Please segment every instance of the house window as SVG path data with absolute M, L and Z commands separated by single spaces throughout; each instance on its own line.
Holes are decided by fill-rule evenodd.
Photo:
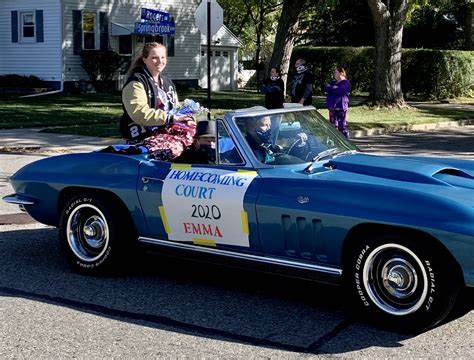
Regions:
M 167 52 L 167 56 L 172 58 L 175 54 L 175 36 L 173 35 L 146 35 L 145 38 L 145 42 L 157 42 L 162 44 L 166 46 Z
M 96 13 L 92 12 L 85 12 L 85 10 L 82 14 L 82 21 L 83 43 L 83 49 L 88 50 L 92 50 L 96 49 L 96 35 L 95 37 L 96 29 Z
M 215 51 L 215 56 L 218 56 L 216 57 L 221 56 L 221 52 L 219 51 Z
M 11 43 L 26 42 L 36 42 L 40 43 L 44 42 L 43 19 L 43 10 L 37 10 L 21 11 L 13 10 L 10 15 L 11 17 Z
M 119 44 L 119 54 L 122 55 L 131 55 L 132 53 L 132 35 L 120 35 L 122 36 L 118 36 Z
M 223 51 L 223 57 L 229 57 L 229 52 L 227 51 Z
M 24 12 L 20 12 L 20 21 L 21 23 L 20 28 L 21 40 L 34 40 L 35 38 L 35 15 L 34 11 L 28 11 Z
M 173 35 L 167 35 L 166 37 L 166 41 L 167 53 L 168 57 L 172 57 L 175 56 L 175 36 Z

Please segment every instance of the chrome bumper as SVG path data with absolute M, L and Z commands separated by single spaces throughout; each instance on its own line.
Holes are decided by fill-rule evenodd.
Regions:
M 11 194 L 13 195 L 8 195 L 3 197 L 2 200 L 8 203 L 20 205 L 33 205 L 37 202 L 35 200 L 26 196 L 15 194 Z

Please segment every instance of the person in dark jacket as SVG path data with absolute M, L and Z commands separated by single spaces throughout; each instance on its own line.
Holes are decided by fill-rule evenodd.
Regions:
M 324 89 L 327 95 L 326 98 L 326 106 L 329 111 L 329 119 L 332 125 L 336 128 L 347 138 L 349 138 L 349 132 L 347 126 L 347 113 L 349 105 L 349 98 L 351 87 L 350 81 L 346 78 L 346 72 L 344 68 L 339 67 L 335 70 L 334 79 L 331 83 L 326 85 Z
M 193 144 L 185 149 L 180 155 L 172 161 L 176 163 L 199 164 L 214 164 L 216 161 L 216 122 L 212 120 L 202 120 L 197 123 Z
M 290 88 L 288 101 L 292 103 L 298 103 L 304 105 L 312 105 L 312 97 L 314 80 L 314 76 L 307 67 L 305 59 L 298 59 L 295 63 L 296 72 L 297 72 L 292 81 Z
M 281 77 L 281 71 L 279 68 L 273 67 L 270 72 L 270 77 L 265 79 L 262 83 L 261 90 L 265 95 L 265 107 L 268 109 L 283 108 L 284 96 L 284 83 Z
M 246 134 L 245 138 L 258 161 L 265 163 L 270 163 L 275 160 L 275 155 L 281 153 L 283 149 L 280 146 L 272 144 L 271 139 L 271 134 L 272 120 L 270 116 L 262 116 L 264 117 L 249 118 L 246 124 Z M 296 134 L 300 147 L 301 151 L 305 145 L 308 138 L 304 132 Z M 295 156 L 299 156 L 299 151 L 295 148 Z
M 130 76 L 127 81 L 122 91 L 122 98 L 123 114 L 120 123 L 120 128 L 121 136 L 125 139 L 133 142 L 140 141 L 150 136 L 158 127 L 180 122 L 194 121 L 193 117 L 188 115 L 172 115 L 168 113 L 179 104 L 176 89 L 171 79 L 161 73 L 167 65 L 167 55 L 165 46 L 155 42 L 151 42 L 145 44 L 140 55 L 134 62 L 129 71 Z

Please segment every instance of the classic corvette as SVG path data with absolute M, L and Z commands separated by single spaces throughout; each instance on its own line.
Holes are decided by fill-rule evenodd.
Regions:
M 149 250 L 286 274 L 344 286 L 347 304 L 357 315 L 383 326 L 404 331 L 418 331 L 435 326 L 450 314 L 461 289 L 474 286 L 474 161 L 428 157 L 367 155 L 341 136 L 314 107 L 305 107 L 268 110 L 258 107 L 230 112 L 218 119 L 215 161 L 209 164 L 179 164 L 155 159 L 148 153 L 96 152 L 59 155 L 34 162 L 17 171 L 10 179 L 15 192 L 3 200 L 17 204 L 39 222 L 57 227 L 64 252 L 76 270 L 92 274 L 110 270 L 117 266 L 126 267 L 132 250 L 143 247 Z M 266 131 L 255 131 L 262 141 L 250 141 L 249 130 L 264 117 L 271 120 Z

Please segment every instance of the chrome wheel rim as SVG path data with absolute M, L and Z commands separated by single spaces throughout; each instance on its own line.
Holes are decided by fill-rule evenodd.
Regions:
M 384 244 L 373 250 L 368 256 L 363 269 L 363 283 L 368 295 L 375 305 L 383 311 L 392 315 L 401 316 L 413 313 L 421 307 L 427 297 L 428 291 L 428 275 L 421 261 L 416 254 L 406 247 L 398 244 Z
M 93 262 L 101 258 L 107 249 L 109 242 L 109 228 L 105 217 L 101 211 L 95 206 L 88 204 L 83 204 L 74 209 L 68 217 L 67 228 L 67 239 L 70 248 L 76 257 L 86 262 Z

